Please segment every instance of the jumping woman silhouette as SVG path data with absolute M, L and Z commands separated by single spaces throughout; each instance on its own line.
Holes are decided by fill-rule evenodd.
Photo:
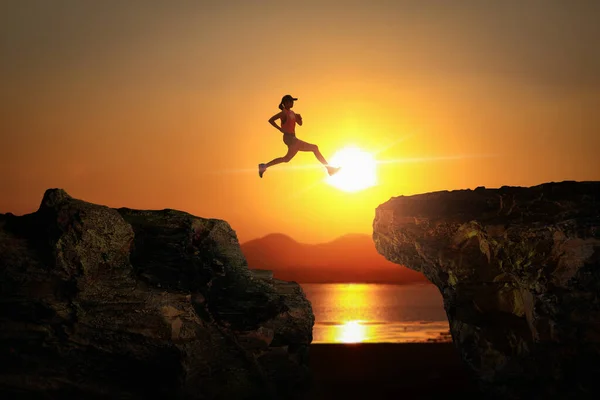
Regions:
M 285 156 L 276 158 L 266 164 L 262 163 L 258 165 L 259 171 L 259 175 L 262 179 L 263 174 L 268 168 L 277 164 L 289 162 L 299 151 L 313 152 L 315 156 L 326 168 L 330 176 L 334 174 L 341 168 L 336 168 L 329 165 L 319 150 L 317 145 L 305 142 L 297 138 L 295 134 L 295 126 L 297 122 L 301 127 L 302 123 L 302 118 L 300 114 L 294 113 L 291 109 L 294 103 L 297 99 L 288 94 L 283 97 L 279 106 L 280 112 L 269 119 L 269 123 L 278 130 L 283 133 L 283 142 L 289 147 Z M 281 128 L 274 122 L 278 119 L 281 119 Z

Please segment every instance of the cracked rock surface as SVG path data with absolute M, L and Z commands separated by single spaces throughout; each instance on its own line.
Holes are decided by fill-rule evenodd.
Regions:
M 436 192 L 412 196 L 394 197 L 377 208 L 373 226 L 373 238 L 379 252 L 389 260 L 421 272 L 438 287 L 442 295 L 454 342 L 461 354 L 463 360 L 486 393 L 502 398 L 586 398 L 599 395 L 600 363 L 600 182 L 561 182 L 544 184 L 528 188 L 514 187 Z
M 37 212 L 21 216 L 0 213 L 0 358 L 0 392 L 3 398 L 157 398 L 210 399 L 291 398 L 302 391 L 310 377 L 307 359 L 314 321 L 311 306 L 299 285 L 270 278 L 257 278 L 249 271 L 235 233 L 226 221 L 200 218 L 184 212 L 169 209 L 157 211 L 116 209 L 75 199 L 60 189 L 48 189 Z

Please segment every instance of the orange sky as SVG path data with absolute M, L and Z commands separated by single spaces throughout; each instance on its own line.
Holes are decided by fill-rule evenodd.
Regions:
M 282 232 L 306 243 L 322 242 L 350 232 L 371 233 L 375 207 L 393 196 L 438 190 L 513 185 L 527 186 L 558 180 L 599 180 L 600 105 L 600 1 L 557 1 L 451 2 L 441 1 L 211 1 L 129 1 L 8 1 L 0 5 L 0 73 L 0 212 L 27 213 L 37 209 L 45 188 L 62 187 L 73 196 L 109 206 L 151 209 L 176 208 L 200 216 L 227 219 L 243 242 L 273 232 Z M 325 173 L 310 153 L 300 154 L 288 165 L 271 168 L 261 181 L 255 165 L 286 153 L 279 133 L 267 123 L 286 92 L 300 98 L 293 109 L 303 115 L 304 125 L 297 128 L 298 137 L 318 144 L 326 158 L 349 143 L 375 153 L 402 138 L 406 139 L 376 155 L 379 161 L 451 156 L 457 159 L 381 164 L 378 168 L 379 185 L 358 193 L 345 193 L 325 183 Z

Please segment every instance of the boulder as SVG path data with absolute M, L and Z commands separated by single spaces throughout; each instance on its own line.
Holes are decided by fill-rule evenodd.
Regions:
M 50 189 L 45 192 L 40 208 L 36 212 L 22 216 L 0 215 L 0 355 L 0 392 L 3 398 L 125 398 L 132 399 L 163 398 L 200 399 L 292 398 L 304 388 L 310 376 L 307 359 L 314 321 L 311 306 L 298 285 L 265 277 L 255 277 L 248 268 L 235 233 L 226 221 L 196 217 L 185 212 L 168 209 L 154 211 L 111 208 L 72 198 L 62 189 Z
M 379 252 L 389 260 L 421 272 L 438 287 L 443 297 L 453 340 L 465 363 L 486 394 L 503 398 L 587 398 L 599 395 L 600 363 L 600 182 L 576 182 L 566 181 L 529 187 L 443 191 L 418 195 L 394 197 L 377 208 L 373 226 L 373 238 Z

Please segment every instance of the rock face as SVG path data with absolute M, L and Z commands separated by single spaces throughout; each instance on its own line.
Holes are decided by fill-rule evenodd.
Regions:
M 373 237 L 378 251 L 389 260 L 424 273 L 441 290 L 454 342 L 466 364 L 487 393 L 502 398 L 587 398 L 600 394 L 600 182 L 563 182 L 545 184 L 529 188 L 513 187 L 438 192 L 391 199 L 377 208 L 373 226 Z
M 307 358 L 314 320 L 310 304 L 297 284 L 272 279 L 268 275 L 258 279 L 249 271 L 234 231 L 222 220 L 200 218 L 175 210 L 149 211 L 111 208 L 74 199 L 59 188 L 46 191 L 39 211 L 24 216 L 0 215 L 0 365 L 0 397 L 122 398 L 237 399 L 264 398 L 290 398 L 306 385 L 309 374 Z

